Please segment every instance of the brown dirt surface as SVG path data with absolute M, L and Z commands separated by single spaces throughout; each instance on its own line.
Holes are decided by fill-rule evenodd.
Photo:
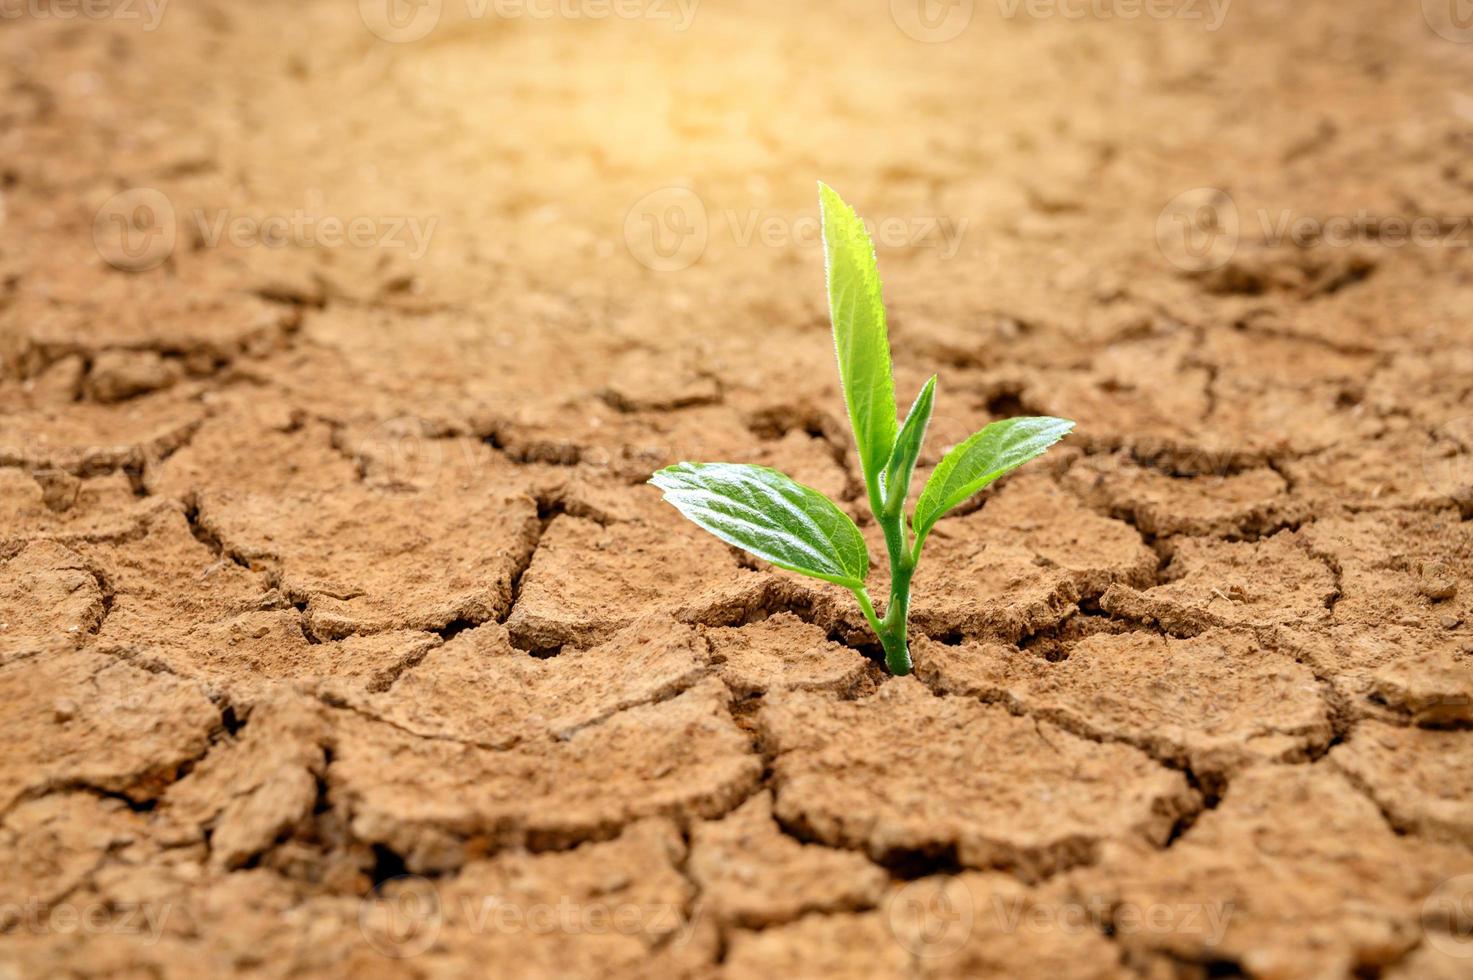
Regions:
M 1211 0 L 832 0 L 760 5 L 681 0 L 0 2 L 0 800 L 0 977 L 802 977 L 1464 980 L 1473 965 L 1473 43 L 1456 2 Z M 850 443 L 827 320 L 813 181 L 828 181 L 875 223 L 900 402 L 938 373 L 938 405 L 916 478 L 987 421 L 1050 413 L 1078 421 L 1066 443 L 939 522 L 914 584 L 914 677 L 892 678 L 850 594 L 743 556 L 683 520 L 645 480 L 680 459 L 765 463 L 827 493 L 862 524 L 878 598 L 889 574 Z
M 1089 861 L 1103 841 L 1120 836 L 1164 843 L 1176 822 L 1201 804 L 1182 776 L 1128 746 L 1078 738 L 1043 720 L 1019 717 L 969 697 L 937 696 L 913 678 L 894 678 L 869 698 L 839 702 L 806 692 L 773 695 L 761 709 L 758 728 L 775 757 L 776 815 L 799 833 L 833 845 L 860 848 L 881 862 L 898 862 L 911 857 L 948 858 L 968 868 L 1005 867 L 1026 880 L 1038 880 L 1069 866 Z

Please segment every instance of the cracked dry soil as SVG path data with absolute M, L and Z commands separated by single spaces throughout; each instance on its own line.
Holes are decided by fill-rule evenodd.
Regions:
M 916 41 L 881 2 L 703 3 L 685 31 L 657 18 L 473 17 L 448 2 L 429 36 L 409 44 L 375 38 L 351 2 L 170 5 L 154 31 L 122 16 L 65 20 L 34 4 L 0 27 L 0 811 L 0 977 L 82 976 L 1456 978 L 1473 976 L 1467 897 L 1473 864 L 1473 276 L 1465 224 L 1473 192 L 1473 47 L 1436 35 L 1414 2 L 1240 2 L 1215 32 L 1190 19 L 1005 16 L 989 3 L 948 43 Z M 889 680 L 848 594 L 755 564 L 680 519 L 643 480 L 680 458 L 767 462 L 863 511 L 841 410 L 811 221 L 819 176 L 902 237 L 880 235 L 902 400 L 939 369 L 942 393 L 922 480 L 942 449 L 994 417 L 1041 412 L 1079 420 L 1074 439 L 939 525 L 915 586 L 915 677 Z M 1213 268 L 1181 268 L 1160 240 L 1167 202 L 1203 187 L 1231 194 L 1239 241 Z M 164 200 L 178 237 L 152 267 L 115 267 L 117 194 L 139 234 Z M 1354 241 L 1273 241 L 1280 216 L 1319 222 L 1360 213 L 1374 220 Z M 369 219 L 379 240 L 333 246 L 312 237 L 322 217 Z M 281 248 L 210 228 L 307 215 Z M 1387 221 L 1437 219 L 1435 243 L 1389 243 Z M 434 233 L 421 256 L 388 233 L 411 216 Z

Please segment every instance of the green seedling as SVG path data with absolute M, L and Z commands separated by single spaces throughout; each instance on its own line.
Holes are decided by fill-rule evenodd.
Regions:
M 932 411 L 937 379 L 934 375 L 923 387 L 903 422 L 898 422 L 886 320 L 873 243 L 859 217 L 830 187 L 819 184 L 830 312 L 841 383 L 874 520 L 883 531 L 890 564 L 889 600 L 881 618 L 865 586 L 871 564 L 865 540 L 855 522 L 829 498 L 773 469 L 747 464 L 682 462 L 659 471 L 650 480 L 682 514 L 717 537 L 779 567 L 843 586 L 852 592 L 884 650 L 891 673 L 905 676 L 911 669 L 907 632 L 911 585 L 927 537 L 943 516 L 1002 476 L 1046 452 L 1074 427 L 1071 421 L 1047 417 L 1014 418 L 991 423 L 946 453 L 932 472 L 908 520 L 904 509 Z

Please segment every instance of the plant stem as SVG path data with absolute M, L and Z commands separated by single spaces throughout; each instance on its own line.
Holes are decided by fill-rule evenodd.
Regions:
M 885 650 L 887 667 L 894 676 L 905 676 L 912 672 L 912 663 L 908 649 L 908 613 L 911 583 L 918 555 L 912 553 L 908 544 L 903 495 L 893 507 L 886 507 L 877 478 L 867 476 L 866 485 L 872 513 L 884 532 L 890 565 L 890 594 L 883 620 L 877 616 L 867 591 L 862 588 L 855 593 L 868 622 Z
M 886 652 L 886 664 L 893 675 L 902 676 L 911 673 L 912 663 L 908 649 L 908 612 L 911 582 L 915 568 L 915 562 L 906 541 L 905 519 L 902 513 L 890 515 L 876 515 L 884 530 L 891 571 L 890 594 L 885 615 L 876 628 L 876 632 Z
M 883 633 L 883 627 L 874 608 L 873 603 L 866 589 L 862 587 L 852 590 L 871 628 L 875 633 L 877 637 Z

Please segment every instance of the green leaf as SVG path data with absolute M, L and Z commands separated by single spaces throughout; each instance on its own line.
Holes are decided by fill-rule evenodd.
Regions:
M 841 382 L 866 483 L 873 486 L 890 457 L 896 436 L 896 406 L 883 300 L 873 244 L 858 215 L 834 190 L 820 182 L 819 186 L 829 303 Z
M 919 393 L 897 436 L 892 454 L 886 468 L 882 486 L 886 511 L 897 514 L 903 507 L 932 412 L 937 377 L 933 375 Z
M 949 511 L 1000 477 L 1042 454 L 1066 435 L 1075 426 L 1072 421 L 1047 417 L 1024 417 L 998 421 L 987 426 L 948 453 L 937 466 L 922 493 L 915 510 L 914 525 L 917 541 L 923 541 L 936 521 Z
M 685 516 L 725 542 L 741 548 L 777 566 L 855 589 L 860 588 L 869 571 L 869 558 L 864 538 L 852 520 L 824 495 L 772 469 L 755 465 L 683 462 L 656 472 L 650 481 L 664 492 L 664 497 Z

